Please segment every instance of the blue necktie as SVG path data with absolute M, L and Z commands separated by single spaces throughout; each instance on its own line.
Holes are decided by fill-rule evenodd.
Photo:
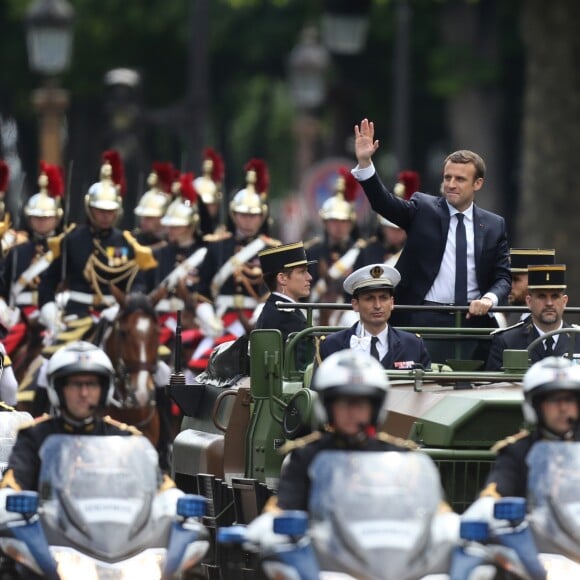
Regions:
M 457 213 L 456 244 L 456 261 L 455 284 L 455 298 L 454 303 L 457 305 L 467 305 L 467 246 L 466 231 L 464 221 L 464 215 L 461 213 Z

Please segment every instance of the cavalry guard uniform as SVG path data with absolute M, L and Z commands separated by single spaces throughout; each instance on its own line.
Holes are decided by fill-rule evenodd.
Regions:
M 190 367 L 200 371 L 207 365 L 206 356 L 217 338 L 221 341 L 233 339 L 246 334 L 251 327 L 256 309 L 267 298 L 267 291 L 263 284 L 258 252 L 270 247 L 279 246 L 280 242 L 259 233 L 267 217 L 266 199 L 268 182 L 267 167 L 262 160 L 254 159 L 246 164 L 246 187 L 237 192 L 230 203 L 230 215 L 236 232 L 213 237 L 207 246 L 207 254 L 201 266 L 196 312 L 200 327 L 205 336 L 194 353 Z
M 356 225 L 356 213 L 354 205 L 354 201 L 360 187 L 347 168 L 341 167 L 335 188 L 335 194 L 325 201 L 319 212 L 324 225 L 324 239 L 312 245 L 307 244 L 309 259 L 318 261 L 318 269 L 313 269 L 312 293 L 310 298 L 311 302 L 328 302 L 345 303 L 345 298 L 342 287 L 343 280 L 352 272 L 355 263 L 361 251 L 366 245 L 366 241 L 358 238 L 358 229 Z M 330 316 L 330 311 L 321 311 L 317 322 L 322 325 L 338 323 L 337 317 Z
M 4 199 L 8 189 L 10 173 L 9 168 L 5 161 L 0 160 L 0 258 L 4 258 L 10 248 L 27 240 L 26 232 L 11 230 L 11 221 L 9 213 L 7 212 Z
M 41 307 L 41 322 L 54 333 L 63 329 L 55 299 L 59 284 L 63 282 L 68 294 L 68 299 L 64 308 L 65 315 L 69 316 L 69 320 L 78 319 L 70 323 L 81 331 L 82 327 L 80 319 L 88 317 L 88 326 L 92 323 L 91 315 L 97 314 L 106 308 L 117 304 L 109 290 L 111 283 L 126 292 L 139 290 L 133 285 L 138 272 L 156 266 L 151 249 L 141 246 L 128 231 L 123 232 L 114 226 L 121 213 L 123 174 L 121 160 L 116 151 L 108 151 L 103 154 L 104 162 L 101 169 L 100 181 L 92 185 L 85 197 L 85 207 L 90 223 L 72 228 L 53 247 L 54 260 L 39 285 L 39 300 Z M 69 336 L 69 340 L 80 336 Z
M 200 228 L 202 235 L 218 235 L 223 231 L 225 226 L 220 225 L 220 207 L 222 203 L 223 195 L 224 163 L 222 158 L 217 151 L 211 148 L 206 148 L 203 153 L 202 174 L 198 177 L 194 179 L 193 185 L 200 198 L 198 203 L 200 219 Z
M 9 331 L 3 341 L 8 353 L 12 354 L 25 337 L 30 324 L 35 324 L 38 317 L 38 286 L 53 258 L 47 240 L 56 234 L 62 218 L 61 198 L 64 192 L 64 185 L 61 168 L 41 162 L 38 183 L 41 190 L 27 201 L 24 211 L 29 231 L 29 240 L 11 248 L 6 257 L 2 274 L 0 278 L 0 321 Z
M 147 181 L 150 189 L 144 193 L 134 211 L 135 216 L 139 217 L 139 227 L 132 233 L 138 243 L 144 246 L 150 246 L 154 249 L 165 245 L 165 233 L 161 220 L 169 204 L 172 200 L 171 189 L 176 174 L 176 170 L 171 163 L 155 162 Z

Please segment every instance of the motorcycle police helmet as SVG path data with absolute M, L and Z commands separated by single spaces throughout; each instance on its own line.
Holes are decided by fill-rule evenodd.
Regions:
M 230 214 L 237 213 L 260 215 L 266 216 L 267 210 L 267 206 L 266 202 L 269 184 L 269 175 L 266 163 L 260 159 L 251 159 L 244 167 L 246 174 L 246 187 L 240 190 L 235 194 L 230 203 Z
M 38 180 L 39 192 L 31 196 L 24 207 L 24 213 L 27 218 L 32 217 L 56 217 L 60 219 L 63 214 L 60 199 L 64 192 L 64 182 L 61 168 L 55 165 L 50 165 L 42 161 L 40 163 L 40 174 Z
M 118 152 L 113 150 L 108 150 L 103 153 L 103 162 L 100 172 L 100 180 L 92 185 L 89 189 L 85 197 L 85 209 L 91 220 L 91 208 L 117 212 L 117 219 L 120 218 L 122 211 L 122 194 L 124 193 L 125 185 L 124 171 L 122 161 Z
M 102 408 L 111 403 L 114 390 L 114 370 L 111 361 L 104 351 L 91 343 L 84 341 L 74 341 L 56 351 L 49 360 L 47 369 L 48 389 L 49 400 L 54 407 L 59 409 L 65 405 L 62 390 L 68 377 L 73 374 L 94 374 L 98 376 L 101 386 L 101 396 L 98 404 Z
M 193 226 L 196 230 L 199 223 L 199 213 L 197 205 L 198 196 L 193 184 L 193 173 L 187 173 L 181 175 L 178 180 L 173 183 L 172 192 L 177 196 L 170 204 L 161 220 L 161 226 L 168 227 Z
M 570 391 L 575 393 L 580 403 L 580 366 L 574 365 L 569 359 L 562 357 L 547 357 L 534 364 L 524 375 L 523 382 L 524 401 L 522 406 L 524 418 L 529 424 L 536 425 L 541 421 L 540 404 L 547 395 L 559 391 Z
M 371 400 L 373 408 L 371 423 L 376 428 L 382 427 L 387 415 L 387 409 L 386 405 L 389 386 L 389 381 L 386 375 L 384 367 L 374 358 L 365 352 L 347 349 L 334 353 L 322 361 L 313 378 L 312 389 L 318 396 L 318 411 L 323 422 L 332 424 L 331 406 L 333 401 L 338 397 L 364 397 Z

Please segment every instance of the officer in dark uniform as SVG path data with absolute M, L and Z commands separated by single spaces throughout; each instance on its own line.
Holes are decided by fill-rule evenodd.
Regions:
M 207 354 L 207 349 L 212 347 L 216 338 L 223 336 L 225 332 L 234 339 L 244 335 L 256 325 L 252 317 L 257 306 L 266 299 L 266 289 L 263 284 L 258 252 L 270 247 L 279 246 L 280 242 L 260 233 L 267 218 L 268 209 L 266 199 L 268 183 L 267 168 L 262 160 L 254 159 L 246 164 L 246 187 L 236 193 L 230 203 L 230 215 L 235 231 L 206 237 L 208 241 L 207 254 L 200 268 L 200 279 L 196 310 L 201 330 L 205 336 L 193 355 L 194 360 Z
M 29 234 L 28 241 L 13 246 L 7 254 L 0 278 L 0 321 L 8 330 L 8 334 L 3 340 L 8 353 L 13 353 L 26 336 L 30 324 L 35 322 L 38 316 L 38 288 L 40 281 L 50 264 L 52 257 L 48 243 L 49 239 L 57 233 L 63 212 L 60 200 L 64 192 L 64 185 L 61 168 L 41 162 L 38 183 L 40 191 L 29 198 L 24 208 Z
M 523 412 L 526 422 L 536 428 L 531 432 L 524 430 L 499 442 L 492 448 L 498 455 L 490 473 L 481 496 L 494 498 L 510 496 L 526 497 L 528 469 L 526 458 L 533 445 L 538 441 L 580 441 L 580 368 L 566 358 L 548 357 L 533 365 L 524 376 L 523 387 L 524 393 Z
M 133 283 L 138 272 L 155 266 L 151 249 L 139 245 L 129 232 L 123 232 L 114 226 L 121 214 L 122 200 L 120 195 L 123 181 L 121 159 L 114 150 L 103 153 L 104 163 L 101 169 L 101 180 L 91 186 L 85 198 L 85 207 L 90 223 L 73 228 L 53 250 L 54 259 L 39 286 L 39 302 L 41 306 L 40 321 L 53 332 L 61 330 L 60 313 L 55 302 L 57 289 L 60 283 L 64 282 L 69 294 L 64 313 L 80 318 L 114 305 L 115 301 L 109 290 L 111 282 L 125 292 L 138 290 Z
M 565 293 L 566 287 L 565 276 L 566 266 L 561 264 L 529 266 L 528 270 L 528 293 L 526 297 L 526 303 L 531 312 L 530 317 L 514 326 L 496 331 L 493 335 L 491 349 L 487 363 L 486 370 L 495 371 L 501 370 L 503 365 L 503 353 L 504 349 L 526 350 L 532 341 L 550 331 L 571 327 L 563 319 L 563 315 L 568 299 Z M 535 347 L 529 354 L 532 364 L 551 355 L 562 356 L 568 354 L 572 345 L 573 352 L 580 353 L 580 335 L 574 334 L 570 337 L 565 334 L 560 334 L 547 338 Z
M 510 292 L 508 296 L 508 302 L 510 306 L 526 306 L 526 297 L 528 293 L 528 267 L 538 265 L 549 265 L 555 263 L 555 249 L 510 248 L 510 269 L 512 276 L 512 283 Z M 507 325 L 511 326 L 528 317 L 530 313 L 523 313 L 515 312 L 507 314 L 506 319 Z
M 331 428 L 326 431 L 317 431 L 301 439 L 289 442 L 282 451 L 292 451 L 283 467 L 280 478 L 278 492 L 267 504 L 266 510 L 307 510 L 310 487 L 309 467 L 317 453 L 324 450 L 379 451 L 406 451 L 416 447 L 413 442 L 402 440 L 376 431 L 383 425 L 387 411 L 386 403 L 389 385 L 388 380 L 381 365 L 365 353 L 346 350 L 334 354 L 323 362 L 315 373 L 312 386 L 318 395 L 318 403 L 323 420 Z
M 71 343 L 57 351 L 50 359 L 47 372 L 49 382 L 48 391 L 49 397 L 58 414 L 56 417 L 43 416 L 35 420 L 33 424 L 20 430 L 8 463 L 8 468 L 0 484 L 0 488 L 10 488 L 16 490 L 37 490 L 40 468 L 39 449 L 46 438 L 52 434 L 105 435 L 140 435 L 138 430 L 108 418 L 100 418 L 99 413 L 110 401 L 114 388 L 114 371 L 110 360 L 102 350 L 89 343 L 80 341 Z
M 280 309 L 276 307 L 276 302 L 283 302 L 294 304 L 308 297 L 310 293 L 310 285 L 312 276 L 308 269 L 309 265 L 316 263 L 307 259 L 303 241 L 262 250 L 259 254 L 261 267 L 264 274 L 264 281 L 271 293 L 264 305 L 256 323 L 256 329 L 279 329 L 285 342 L 289 334 L 299 332 L 307 326 L 306 318 L 300 309 Z M 306 363 L 306 344 L 301 343 L 298 348 L 297 357 L 297 363 L 300 368 Z
M 165 232 L 161 220 L 171 200 L 171 189 L 176 171 L 171 163 L 154 162 L 147 180 L 150 189 L 143 194 L 134 210 L 134 214 L 139 220 L 139 227 L 133 231 L 133 235 L 139 244 L 156 248 L 163 246 L 165 242 Z

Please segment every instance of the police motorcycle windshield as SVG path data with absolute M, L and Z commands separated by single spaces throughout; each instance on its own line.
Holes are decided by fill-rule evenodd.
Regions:
M 51 435 L 43 444 L 40 451 L 42 465 L 39 482 L 42 525 L 53 555 L 59 565 L 83 558 L 78 552 L 98 561 L 118 562 L 119 569 L 131 559 L 134 566 L 136 555 L 149 560 L 149 565 L 162 567 L 171 521 L 156 521 L 153 506 L 158 484 L 157 453 L 145 437 Z M 96 570 L 101 578 L 99 566 L 92 563 Z
M 17 432 L 21 426 L 32 421 L 32 416 L 25 412 L 0 412 L 0 473 L 3 474 L 7 469 L 9 457 L 16 439 Z
M 431 522 L 443 497 L 437 469 L 429 457 L 419 452 L 359 452 L 325 451 L 318 454 L 312 463 L 309 473 L 312 480 L 309 504 L 311 519 L 310 533 L 321 569 L 344 572 L 358 578 L 397 580 L 416 578 L 423 576 L 425 553 L 428 548 Z
M 567 572 L 575 572 L 571 575 L 561 577 L 580 577 L 580 564 L 573 562 L 565 562 L 564 556 L 580 563 L 580 443 L 560 442 L 537 442 L 531 449 L 527 459 L 529 469 L 528 482 L 528 509 L 531 523 L 539 550 L 542 554 L 540 558 L 546 566 L 565 566 Z M 557 555 L 549 557 L 548 552 Z

